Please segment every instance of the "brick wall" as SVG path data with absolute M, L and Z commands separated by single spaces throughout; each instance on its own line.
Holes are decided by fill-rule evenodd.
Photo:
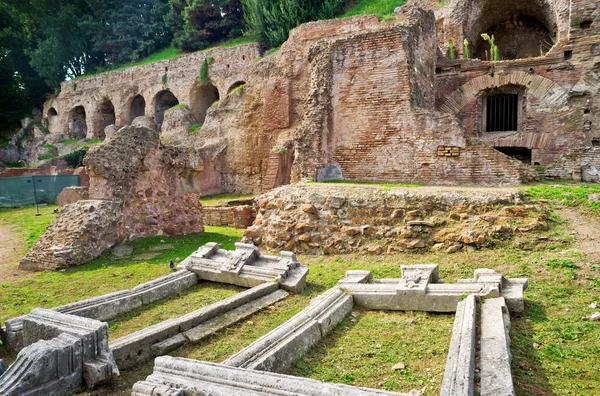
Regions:
M 256 211 L 252 206 L 246 205 L 241 206 L 229 207 L 213 207 L 207 206 L 203 207 L 203 219 L 204 225 L 211 226 L 224 226 L 244 229 L 251 226 L 256 217 Z

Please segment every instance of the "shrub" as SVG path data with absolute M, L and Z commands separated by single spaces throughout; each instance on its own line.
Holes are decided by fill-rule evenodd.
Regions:
M 259 41 L 266 43 L 271 47 L 277 47 L 287 40 L 289 31 L 302 23 L 310 21 L 334 18 L 340 11 L 346 0 L 242 0 L 244 7 L 244 20 L 247 28 L 250 29 Z
M 85 145 L 77 150 L 67 154 L 63 155 L 61 158 L 65 160 L 70 167 L 75 168 L 82 166 L 84 157 L 89 149 L 89 145 Z
M 201 84 L 203 84 L 207 82 L 209 78 L 208 73 L 209 64 L 208 63 L 206 58 L 203 63 L 201 65 L 199 72 L 199 80 Z
M 450 60 L 455 60 L 456 56 L 455 55 L 454 39 L 450 39 L 448 43 L 449 47 L 448 52 L 448 56 Z
M 463 42 L 463 49 L 464 59 L 470 59 L 470 54 L 469 43 L 468 39 L 465 38 Z
M 191 124 L 188 131 L 189 135 L 196 135 L 201 129 L 202 125 L 198 124 Z
M 56 149 L 57 147 L 51 144 L 46 144 L 42 146 L 43 148 L 48 149 Z

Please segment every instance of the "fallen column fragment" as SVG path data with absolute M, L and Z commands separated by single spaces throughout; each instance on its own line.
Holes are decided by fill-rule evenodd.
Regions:
M 15 363 L 0 377 L 0 395 L 61 395 L 74 392 L 84 383 L 90 389 L 99 384 L 106 382 L 120 374 L 108 345 L 108 324 L 99 321 L 61 313 L 44 309 L 35 309 L 22 320 L 22 334 L 24 347 L 20 352 Z
M 261 371 L 238 368 L 194 360 L 164 356 L 156 359 L 153 373 L 146 380 L 137 382 L 133 387 L 132 396 L 183 396 L 189 394 L 198 394 L 216 396 L 256 396 L 279 395 L 316 396 L 326 395 L 331 396 L 415 396 L 421 393 L 413 390 L 410 394 L 355 387 L 347 385 L 328 383 L 315 380 Z
M 353 306 L 352 296 L 348 295 L 336 287 L 329 290 L 311 301 L 308 307 L 277 328 L 260 338 L 244 349 L 223 362 L 223 365 L 275 372 L 285 372 L 290 368 L 294 361 L 301 357 L 332 330 L 351 310 Z
M 287 292 L 280 289 L 278 284 L 273 282 L 263 284 L 239 293 L 231 297 L 178 318 L 165 321 L 120 338 L 111 343 L 110 347 L 120 368 L 125 369 L 142 362 L 169 352 L 186 343 L 198 342 L 206 337 L 247 317 L 288 296 Z
M 300 264 L 293 253 L 282 251 L 280 257 L 262 255 L 256 246 L 247 244 L 235 243 L 236 251 L 227 251 L 219 248 L 218 243 L 208 243 L 184 260 L 180 266 L 196 273 L 199 278 L 216 282 L 232 284 L 245 287 L 253 287 L 266 282 L 278 281 L 283 289 L 295 293 L 301 293 L 305 286 L 308 268 Z
M 459 280 L 457 284 L 446 284 L 438 278 L 438 265 L 426 264 L 427 265 L 401 266 L 402 278 L 375 280 L 370 283 L 353 283 L 343 279 L 340 283 L 340 287 L 352 295 L 356 305 L 367 309 L 378 310 L 396 310 L 436 312 L 455 312 L 457 305 L 465 295 L 475 294 L 484 297 L 504 297 L 508 308 L 513 312 L 520 312 L 524 311 L 523 292 L 527 285 L 527 279 L 518 278 L 514 279 L 507 279 L 493 270 L 483 269 L 476 270 L 474 278 L 466 280 Z

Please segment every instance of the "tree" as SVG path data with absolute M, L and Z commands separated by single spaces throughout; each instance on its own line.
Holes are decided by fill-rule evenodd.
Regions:
M 305 22 L 323 19 L 329 19 L 334 17 L 339 14 L 341 7 L 345 4 L 345 0 L 242 0 L 244 7 L 244 20 L 247 27 L 259 41 L 267 43 L 270 47 L 277 47 L 287 40 L 290 30 Z
M 1 1 L 0 6 L 0 51 L 0 96 L 0 136 L 5 136 L 12 128 L 17 126 L 20 119 L 30 114 L 33 107 L 38 106 L 43 100 L 44 95 L 48 93 L 50 89 L 29 65 L 29 59 L 25 53 L 32 39 L 32 27 L 35 23 L 32 15 L 27 13 L 27 7 L 22 2 L 12 1 Z
M 172 34 L 165 21 L 164 15 L 169 11 L 169 0 L 114 0 L 114 4 L 110 10 L 108 20 L 109 31 L 94 39 L 96 49 L 106 54 L 107 62 L 113 64 L 121 64 L 143 58 L 168 46 L 172 38 Z
M 174 33 L 173 45 L 177 48 L 187 52 L 206 48 L 216 42 L 241 35 L 243 30 L 242 11 L 240 0 L 169 0 L 170 10 L 165 19 Z

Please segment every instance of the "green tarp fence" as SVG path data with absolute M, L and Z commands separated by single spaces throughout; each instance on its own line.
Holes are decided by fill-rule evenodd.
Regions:
M 0 178 L 0 207 L 19 207 L 32 205 L 36 204 L 36 197 L 38 204 L 55 204 L 57 197 L 65 187 L 75 186 L 79 186 L 79 175 L 55 175 L 45 176 L 31 176 Z

